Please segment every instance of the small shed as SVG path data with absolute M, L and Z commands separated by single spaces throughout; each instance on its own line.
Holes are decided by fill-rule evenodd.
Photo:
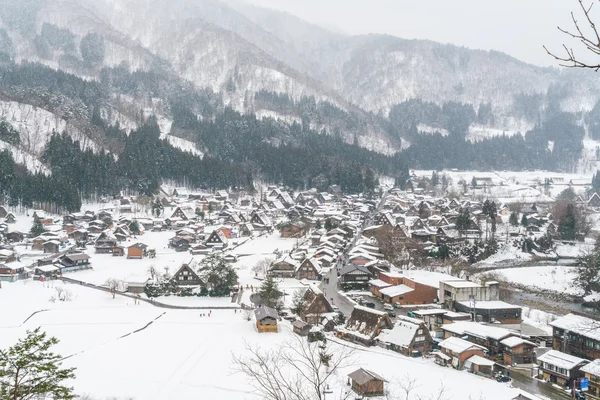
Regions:
M 122 246 L 114 246 L 112 250 L 112 255 L 115 256 L 124 256 L 125 252 L 125 248 Z
M 348 384 L 351 385 L 352 390 L 358 394 L 364 396 L 379 396 L 384 394 L 384 384 L 386 380 L 377 374 L 362 368 L 360 368 L 348 375 L 349 380 Z
M 141 259 L 145 256 L 146 250 L 148 246 L 144 244 L 140 243 L 135 243 L 127 248 L 127 257 L 128 259 L 133 258 Z
M 465 361 L 464 368 L 467 370 L 476 374 L 487 376 L 492 376 L 493 372 L 493 368 L 495 364 L 492 360 L 487 359 L 478 355 L 474 355 Z
M 277 311 L 274 309 L 263 305 L 259 307 L 255 310 L 256 325 L 259 333 L 270 332 L 278 333 L 278 327 L 277 322 L 279 317 Z
M 292 323 L 293 328 L 293 332 L 299 335 L 300 336 L 307 336 L 310 331 L 312 327 L 312 325 L 305 322 L 301 320 L 297 320 Z
M 60 249 L 60 244 L 61 243 L 56 240 L 50 240 L 43 243 L 43 249 L 44 253 L 58 253 Z

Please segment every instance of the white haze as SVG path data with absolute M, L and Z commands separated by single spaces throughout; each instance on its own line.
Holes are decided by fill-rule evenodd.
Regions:
M 561 49 L 561 44 L 566 41 L 571 46 L 576 46 L 557 30 L 557 26 L 571 28 L 570 12 L 578 9 L 577 0 L 512 0 L 492 1 L 470 0 L 440 0 L 418 1 L 392 0 L 246 0 L 256 5 L 286 11 L 310 22 L 335 30 L 351 34 L 384 33 L 404 38 L 427 39 L 444 43 L 450 43 L 471 48 L 502 51 L 523 61 L 544 66 L 557 64 L 541 47 L 545 44 L 557 51 Z

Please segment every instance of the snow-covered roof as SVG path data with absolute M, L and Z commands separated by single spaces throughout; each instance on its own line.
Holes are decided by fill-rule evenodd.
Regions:
M 534 343 L 529 341 L 522 338 L 513 336 L 505 339 L 500 342 L 503 345 L 512 348 L 518 346 L 522 344 L 526 344 L 534 346 L 536 346 Z
M 435 308 L 437 309 L 432 309 L 418 310 L 412 311 L 417 315 L 425 316 L 428 315 L 442 315 L 447 313 L 449 311 L 443 309 Z
M 521 307 L 507 303 L 503 301 L 476 301 L 475 306 L 476 309 L 488 310 L 503 309 L 521 309 Z M 472 308 L 472 301 L 460 301 L 459 304 L 467 307 Z
M 369 281 L 369 284 L 379 288 L 385 288 L 390 286 L 392 285 L 388 283 L 378 279 L 374 279 Z
M 496 363 L 495 362 L 491 360 L 489 360 L 478 355 L 474 355 L 467 359 L 466 362 L 470 362 L 476 365 L 488 366 L 492 366 Z
M 403 284 L 400 285 L 387 287 L 380 290 L 380 293 L 390 297 L 393 297 L 397 296 L 414 291 L 414 289 L 407 286 Z
M 448 280 L 444 281 L 444 284 L 451 287 L 458 288 L 468 288 L 478 287 L 482 286 L 478 284 L 471 281 L 464 280 L 460 280 L 452 279 L 453 280 Z
M 416 332 L 420 327 L 420 324 L 416 324 L 408 321 L 399 321 L 392 330 L 385 329 L 378 335 L 377 339 L 382 342 L 386 343 L 390 343 L 398 346 L 405 347 L 409 346 L 415 336 Z
M 583 363 L 587 363 L 589 361 L 584 359 L 563 353 L 559 351 L 555 350 L 551 350 L 546 353 L 538 357 L 537 358 L 538 362 L 544 362 L 559 368 L 563 368 L 567 370 L 570 370 Z
M 467 350 L 474 348 L 476 349 L 487 350 L 485 347 L 475 344 L 457 337 L 450 337 L 441 342 L 439 345 L 441 348 L 445 348 L 449 350 L 457 353 L 461 353 Z
M 57 271 L 59 270 L 59 268 L 53 265 L 45 265 L 37 267 L 36 268 L 36 269 L 42 272 L 46 272 L 45 273 Z
M 476 322 L 468 321 L 458 321 L 451 324 L 444 324 L 441 328 L 446 331 L 459 335 L 472 334 L 470 335 L 497 340 L 501 340 L 512 335 L 509 330 L 488 325 L 484 325 Z
M 582 367 L 581 369 L 584 373 L 588 373 L 592 375 L 599 376 L 600 376 L 600 359 L 597 359 Z
M 405 272 L 405 276 L 413 281 L 430 287 L 439 288 L 439 283 L 442 281 L 446 281 L 456 279 L 450 275 L 442 273 L 429 271 L 419 270 L 410 270 Z
M 596 340 L 600 340 L 600 321 L 595 320 L 587 317 L 570 313 L 551 322 L 549 325 L 557 328 L 576 333 L 583 336 Z

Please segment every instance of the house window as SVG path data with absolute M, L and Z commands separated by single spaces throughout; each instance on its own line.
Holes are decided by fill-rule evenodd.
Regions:
M 423 329 L 420 329 L 416 332 L 420 335 L 424 334 L 423 333 Z
M 424 342 L 425 340 L 425 336 L 416 336 L 415 339 L 416 342 Z

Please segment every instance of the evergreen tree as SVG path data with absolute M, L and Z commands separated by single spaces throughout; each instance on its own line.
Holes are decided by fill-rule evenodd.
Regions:
M 513 211 L 510 215 L 509 220 L 510 225 L 514 226 L 518 226 L 519 223 L 518 219 L 518 215 L 517 213 Z
M 559 217 L 558 231 L 561 239 L 568 240 L 575 240 L 577 236 L 577 218 L 575 208 L 573 204 L 569 203 L 566 207 L 565 212 Z
M 133 235 L 140 235 L 140 226 L 138 221 L 137 220 L 133 220 L 129 225 L 129 229 Z
M 435 171 L 433 171 L 431 178 L 431 183 L 433 187 L 434 187 L 438 186 L 440 182 L 439 179 L 438 173 Z
M 69 400 L 75 398 L 72 387 L 64 386 L 63 381 L 75 379 L 74 368 L 62 368 L 61 356 L 49 350 L 59 342 L 55 337 L 49 338 L 37 328 L 33 331 L 27 331 L 27 335 L 24 339 L 20 339 L 15 345 L 5 350 L 0 351 L 0 398 L 4 399 L 19 400 L 38 398 L 50 398 L 58 400 Z
M 373 194 L 376 188 L 377 184 L 377 180 L 374 173 L 373 169 L 369 167 L 367 167 L 364 176 L 364 185 L 366 194 L 370 196 Z
M 154 215 L 158 218 L 160 216 L 164 209 L 164 207 L 162 204 L 162 203 L 159 198 L 155 197 L 153 201 L 151 206 L 153 215 Z
M 473 188 L 473 189 L 477 187 L 477 181 L 475 177 L 476 176 L 473 176 L 471 182 L 471 188 Z
M 230 289 L 237 284 L 237 274 L 233 267 L 224 260 L 221 254 L 209 254 L 202 262 L 200 272 L 200 276 L 206 284 L 211 290 L 211 296 L 222 297 L 230 295 Z
M 468 208 L 464 208 L 460 210 L 460 211 L 456 221 L 456 228 L 459 232 L 460 234 L 464 234 L 464 232 L 470 228 L 472 222 L 471 220 L 471 216 L 470 212 Z
M 277 283 L 271 275 L 267 275 L 260 288 L 258 292 L 261 300 L 263 304 L 269 307 L 274 308 L 278 308 L 280 302 L 279 301 L 283 293 L 280 291 Z
M 40 235 L 45 232 L 45 228 L 41 221 L 42 220 L 36 219 L 33 224 L 30 230 L 30 233 L 31 237 L 36 237 Z
M 527 215 L 523 214 L 521 220 L 521 225 L 525 227 L 528 225 Z

